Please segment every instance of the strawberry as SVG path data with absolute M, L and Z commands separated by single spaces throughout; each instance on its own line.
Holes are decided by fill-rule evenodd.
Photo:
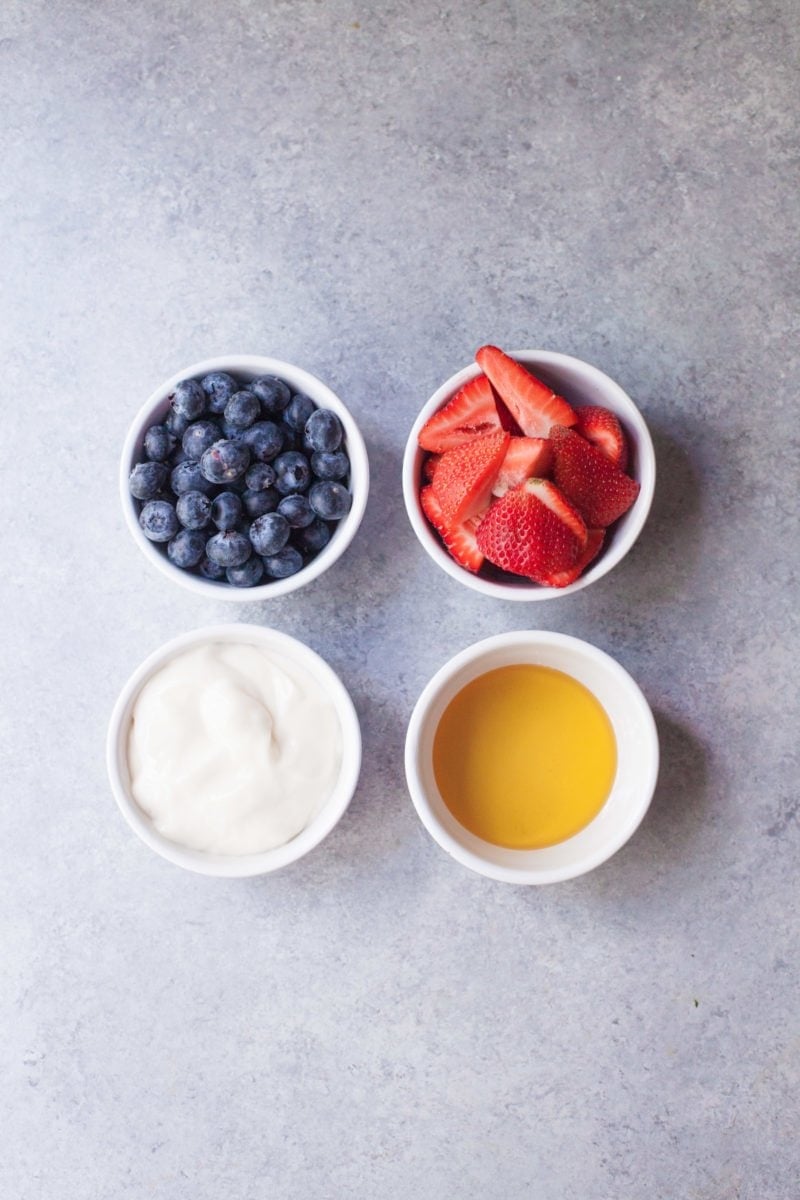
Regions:
M 549 440 L 540 438 L 512 437 L 492 490 L 493 496 L 502 497 L 508 491 L 528 478 L 547 476 L 552 465 L 552 448 Z
M 525 435 L 531 437 L 547 437 L 550 428 L 554 423 L 572 427 L 576 420 L 575 413 L 566 401 L 517 362 L 495 346 L 487 345 L 478 350 L 475 357 L 479 365 L 496 389 L 501 399 L 508 407 Z
M 510 438 L 509 434 L 501 431 L 487 436 L 476 438 L 443 454 L 437 464 L 432 486 L 446 522 L 450 526 L 460 524 L 485 509 L 489 502 L 492 487 L 506 452 Z
M 639 493 L 639 484 L 614 465 L 604 454 L 579 434 L 560 426 L 554 426 L 551 432 L 554 455 L 554 480 L 563 493 L 576 505 L 590 527 L 606 527 L 611 524 L 630 508 Z
M 429 483 L 432 482 L 440 456 L 433 454 L 428 454 L 423 462 L 422 469 L 423 478 Z
M 437 453 L 452 449 L 478 437 L 501 431 L 502 425 L 494 391 L 488 379 L 482 374 L 465 384 L 445 406 L 437 411 L 424 425 L 418 436 L 418 443 L 424 449 Z
M 422 488 L 420 498 L 423 510 L 428 520 L 440 535 L 451 556 L 460 565 L 472 573 L 477 573 L 484 562 L 484 556 L 478 547 L 475 532 L 481 518 L 474 517 L 459 525 L 450 526 L 445 523 L 440 505 L 431 486 Z
M 562 588 L 568 586 L 577 580 L 587 566 L 595 559 L 603 545 L 605 534 L 605 529 L 589 529 L 586 547 L 571 568 L 542 577 L 537 581 L 551 587 Z
M 493 503 L 479 525 L 477 533 L 477 544 L 488 560 L 504 570 L 537 579 L 571 568 L 586 547 L 588 536 L 585 524 L 577 511 L 549 481 L 530 478 Z
M 576 409 L 577 422 L 574 429 L 601 451 L 623 472 L 627 467 L 628 455 L 627 441 L 621 425 L 615 414 L 599 406 L 587 406 Z

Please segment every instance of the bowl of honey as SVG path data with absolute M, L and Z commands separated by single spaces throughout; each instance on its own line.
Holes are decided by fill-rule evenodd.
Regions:
M 465 649 L 443 666 L 426 686 L 413 711 L 406 738 L 405 763 L 408 788 L 420 820 L 437 843 L 461 864 L 492 879 L 519 884 L 544 884 L 566 880 L 592 870 L 613 855 L 633 834 L 647 811 L 657 781 L 659 758 L 657 731 L 650 707 L 636 682 L 615 659 L 593 645 L 571 636 L 544 631 L 521 631 L 488 638 Z

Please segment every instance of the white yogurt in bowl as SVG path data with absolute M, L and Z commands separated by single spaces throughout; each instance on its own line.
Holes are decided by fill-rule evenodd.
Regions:
M 123 690 L 112 715 L 108 738 L 108 769 L 116 799 L 128 823 L 150 847 L 176 864 L 207 874 L 241 876 L 265 873 L 299 858 L 320 842 L 344 812 L 355 788 L 360 767 L 361 743 L 358 719 L 349 696 L 333 670 L 308 647 L 284 634 L 257 626 L 233 625 L 197 631 L 169 642 L 141 665 Z

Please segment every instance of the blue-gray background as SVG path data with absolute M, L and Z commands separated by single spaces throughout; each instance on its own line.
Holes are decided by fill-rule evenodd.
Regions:
M 441 6 L 421 0 L 246 3 L 4 0 L 0 7 L 0 379 L 3 421 L 3 652 L 0 1027 L 0 1194 L 10 1200 L 201 1200 L 500 1197 L 504 1200 L 793 1200 L 798 1194 L 798 835 L 796 661 L 797 164 L 797 5 L 783 2 L 502 2 Z M 366 752 L 361 784 L 346 818 L 320 850 L 274 878 L 241 883 L 193 878 L 149 855 L 118 818 L 104 775 L 103 740 L 110 707 L 129 671 L 163 639 L 231 614 L 173 587 L 150 569 L 123 527 L 115 492 L 118 449 L 134 410 L 164 377 L 199 358 L 229 351 L 264 353 L 294 361 L 327 380 L 351 407 L 368 439 L 374 482 L 364 526 L 348 554 L 308 592 L 236 613 L 299 635 L 330 660 L 353 693 L 362 718 Z M 405 794 L 401 750 L 409 712 L 426 679 L 452 653 L 482 636 L 531 625 L 582 635 L 615 655 L 638 679 L 658 716 L 664 772 L 648 819 L 628 847 L 590 877 L 542 891 L 508 888 L 466 873 L 427 839 Z M 604 368 L 638 401 L 654 433 L 661 473 L 652 518 L 626 563 L 587 592 L 531 608 L 485 602 L 437 572 L 415 541 L 402 510 L 398 470 L 408 427 L 427 396 L 484 341 L 569 351 Z

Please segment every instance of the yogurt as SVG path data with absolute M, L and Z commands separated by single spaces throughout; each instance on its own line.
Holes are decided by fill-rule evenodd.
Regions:
M 276 652 L 247 644 L 220 642 L 183 651 L 147 680 L 135 701 L 128 740 L 128 764 L 133 798 L 163 836 L 188 848 L 224 855 L 249 855 L 284 845 L 304 829 L 330 797 L 338 778 L 342 759 L 342 732 L 338 714 L 323 686 L 307 669 Z

